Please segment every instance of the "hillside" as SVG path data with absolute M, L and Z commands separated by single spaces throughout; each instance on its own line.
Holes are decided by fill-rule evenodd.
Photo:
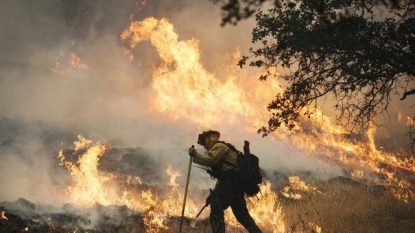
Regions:
M 372 186 L 343 177 L 336 177 L 325 181 L 317 180 L 312 183 L 306 183 L 307 188 L 292 185 L 288 186 L 281 186 L 281 190 L 274 190 L 278 195 L 278 202 L 282 210 L 285 227 L 285 232 L 404 232 L 413 232 L 415 225 L 415 202 L 411 201 L 407 203 L 398 200 L 391 195 L 389 187 L 377 186 Z M 54 232 L 58 233 L 69 232 L 146 232 L 144 221 L 148 213 L 132 211 L 125 206 L 103 206 L 98 204 L 91 208 L 83 209 L 70 205 L 66 205 L 57 211 L 46 205 L 32 203 L 27 200 L 21 198 L 14 202 L 0 202 L 0 209 L 4 214 L 0 221 L 0 232 L 21 232 L 25 230 L 29 232 Z M 184 224 L 183 232 L 195 232 L 206 233 L 210 232 L 207 216 L 197 221 L 187 218 Z M 177 232 L 180 220 L 180 216 L 164 216 L 168 226 L 156 232 Z M 238 227 L 229 227 L 229 232 L 246 232 Z M 98 223 L 91 229 L 90 227 L 92 217 Z M 262 226 L 264 232 L 272 232 L 266 226 Z M 260 199 L 253 202 L 261 202 Z

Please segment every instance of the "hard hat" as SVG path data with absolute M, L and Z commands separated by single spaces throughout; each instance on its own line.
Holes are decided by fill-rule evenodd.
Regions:
M 216 134 L 219 139 L 220 135 L 220 132 L 213 130 L 208 129 L 208 130 L 203 131 L 202 133 L 198 135 L 198 139 L 197 143 L 200 145 L 203 145 L 204 143 L 204 138 L 209 135 L 212 134 Z

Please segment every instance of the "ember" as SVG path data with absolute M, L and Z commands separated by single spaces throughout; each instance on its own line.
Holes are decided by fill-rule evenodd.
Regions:
M 1 211 L 0 218 L 1 219 L 8 220 L 8 219 L 5 215 L 5 211 Z
M 293 176 L 289 177 L 289 185 L 283 188 L 283 191 L 282 189 L 281 194 L 287 198 L 297 199 L 301 199 L 302 197 L 301 193 L 299 192 L 306 192 L 313 191 L 317 192 L 321 194 L 321 192 L 316 189 L 316 188 L 306 184 L 305 182 L 301 180 L 299 176 Z

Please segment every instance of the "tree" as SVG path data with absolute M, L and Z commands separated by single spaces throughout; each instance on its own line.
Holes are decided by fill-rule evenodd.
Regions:
M 267 126 L 258 130 L 264 136 L 284 125 L 291 129 L 298 124 L 302 116 L 309 117 L 312 112 L 307 110 L 307 106 L 318 103 L 316 101 L 329 96 L 334 97 L 337 120 L 352 131 L 366 126 L 377 116 L 386 114 L 392 97 L 399 94 L 402 100 L 415 93 L 415 0 L 388 1 L 370 0 L 366 1 L 356 0 L 294 0 L 292 1 L 274 1 L 273 7 L 267 11 L 259 10 L 255 16 L 257 24 L 253 31 L 253 42 L 259 48 L 251 48 L 248 56 L 243 56 L 239 63 L 241 67 L 245 65 L 267 69 L 273 67 L 285 71 L 279 75 L 268 71 L 260 76 L 260 80 L 265 80 L 269 77 L 280 78 L 288 85 L 282 93 L 278 93 L 273 101 L 267 106 L 272 115 Z M 253 6 L 263 4 L 264 0 L 231 0 L 221 8 L 224 9 L 223 24 L 231 23 L 235 24 L 241 19 L 249 17 Z M 388 11 L 387 16 L 382 18 L 378 16 L 380 10 Z
M 222 6 L 221 9 L 223 10 L 222 21 L 222 25 L 231 24 L 237 24 L 241 19 L 245 19 L 250 17 L 256 12 L 258 8 L 262 6 L 268 0 L 227 0 L 209 0 L 216 4 L 221 2 Z M 276 0 L 277 3 L 278 0 Z

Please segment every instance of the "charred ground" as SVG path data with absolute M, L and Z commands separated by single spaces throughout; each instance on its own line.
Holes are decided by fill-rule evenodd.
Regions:
M 288 182 L 277 185 L 274 189 L 278 196 L 279 202 L 282 208 L 287 232 L 316 232 L 315 224 L 324 232 L 412 232 L 415 226 L 415 203 L 412 199 L 406 203 L 395 198 L 390 192 L 391 187 L 378 185 L 370 185 L 344 177 L 339 176 L 326 180 L 317 180 L 306 182 L 313 188 L 307 191 L 301 190 L 290 190 L 302 196 L 298 199 L 291 198 L 282 194 L 281 190 Z M 6 219 L 0 219 L 0 232 L 23 232 L 26 228 L 28 232 L 54 232 L 58 233 L 75 232 L 145 232 L 144 220 L 146 213 L 133 212 L 125 206 L 103 206 L 98 204 L 88 209 L 76 207 L 72 205 L 66 205 L 58 209 L 54 207 L 40 203 L 34 203 L 22 198 L 20 198 L 13 202 L 0 202 L 0 211 L 4 211 Z M 184 232 L 210 232 L 209 224 L 207 218 L 201 219 L 194 225 L 194 219 L 186 218 Z M 165 219 L 168 223 L 168 228 L 159 232 L 177 232 L 180 220 L 179 216 L 172 217 L 166 216 Z M 233 232 L 245 232 L 240 229 L 233 229 Z M 160 186 L 153 189 L 162 189 Z

